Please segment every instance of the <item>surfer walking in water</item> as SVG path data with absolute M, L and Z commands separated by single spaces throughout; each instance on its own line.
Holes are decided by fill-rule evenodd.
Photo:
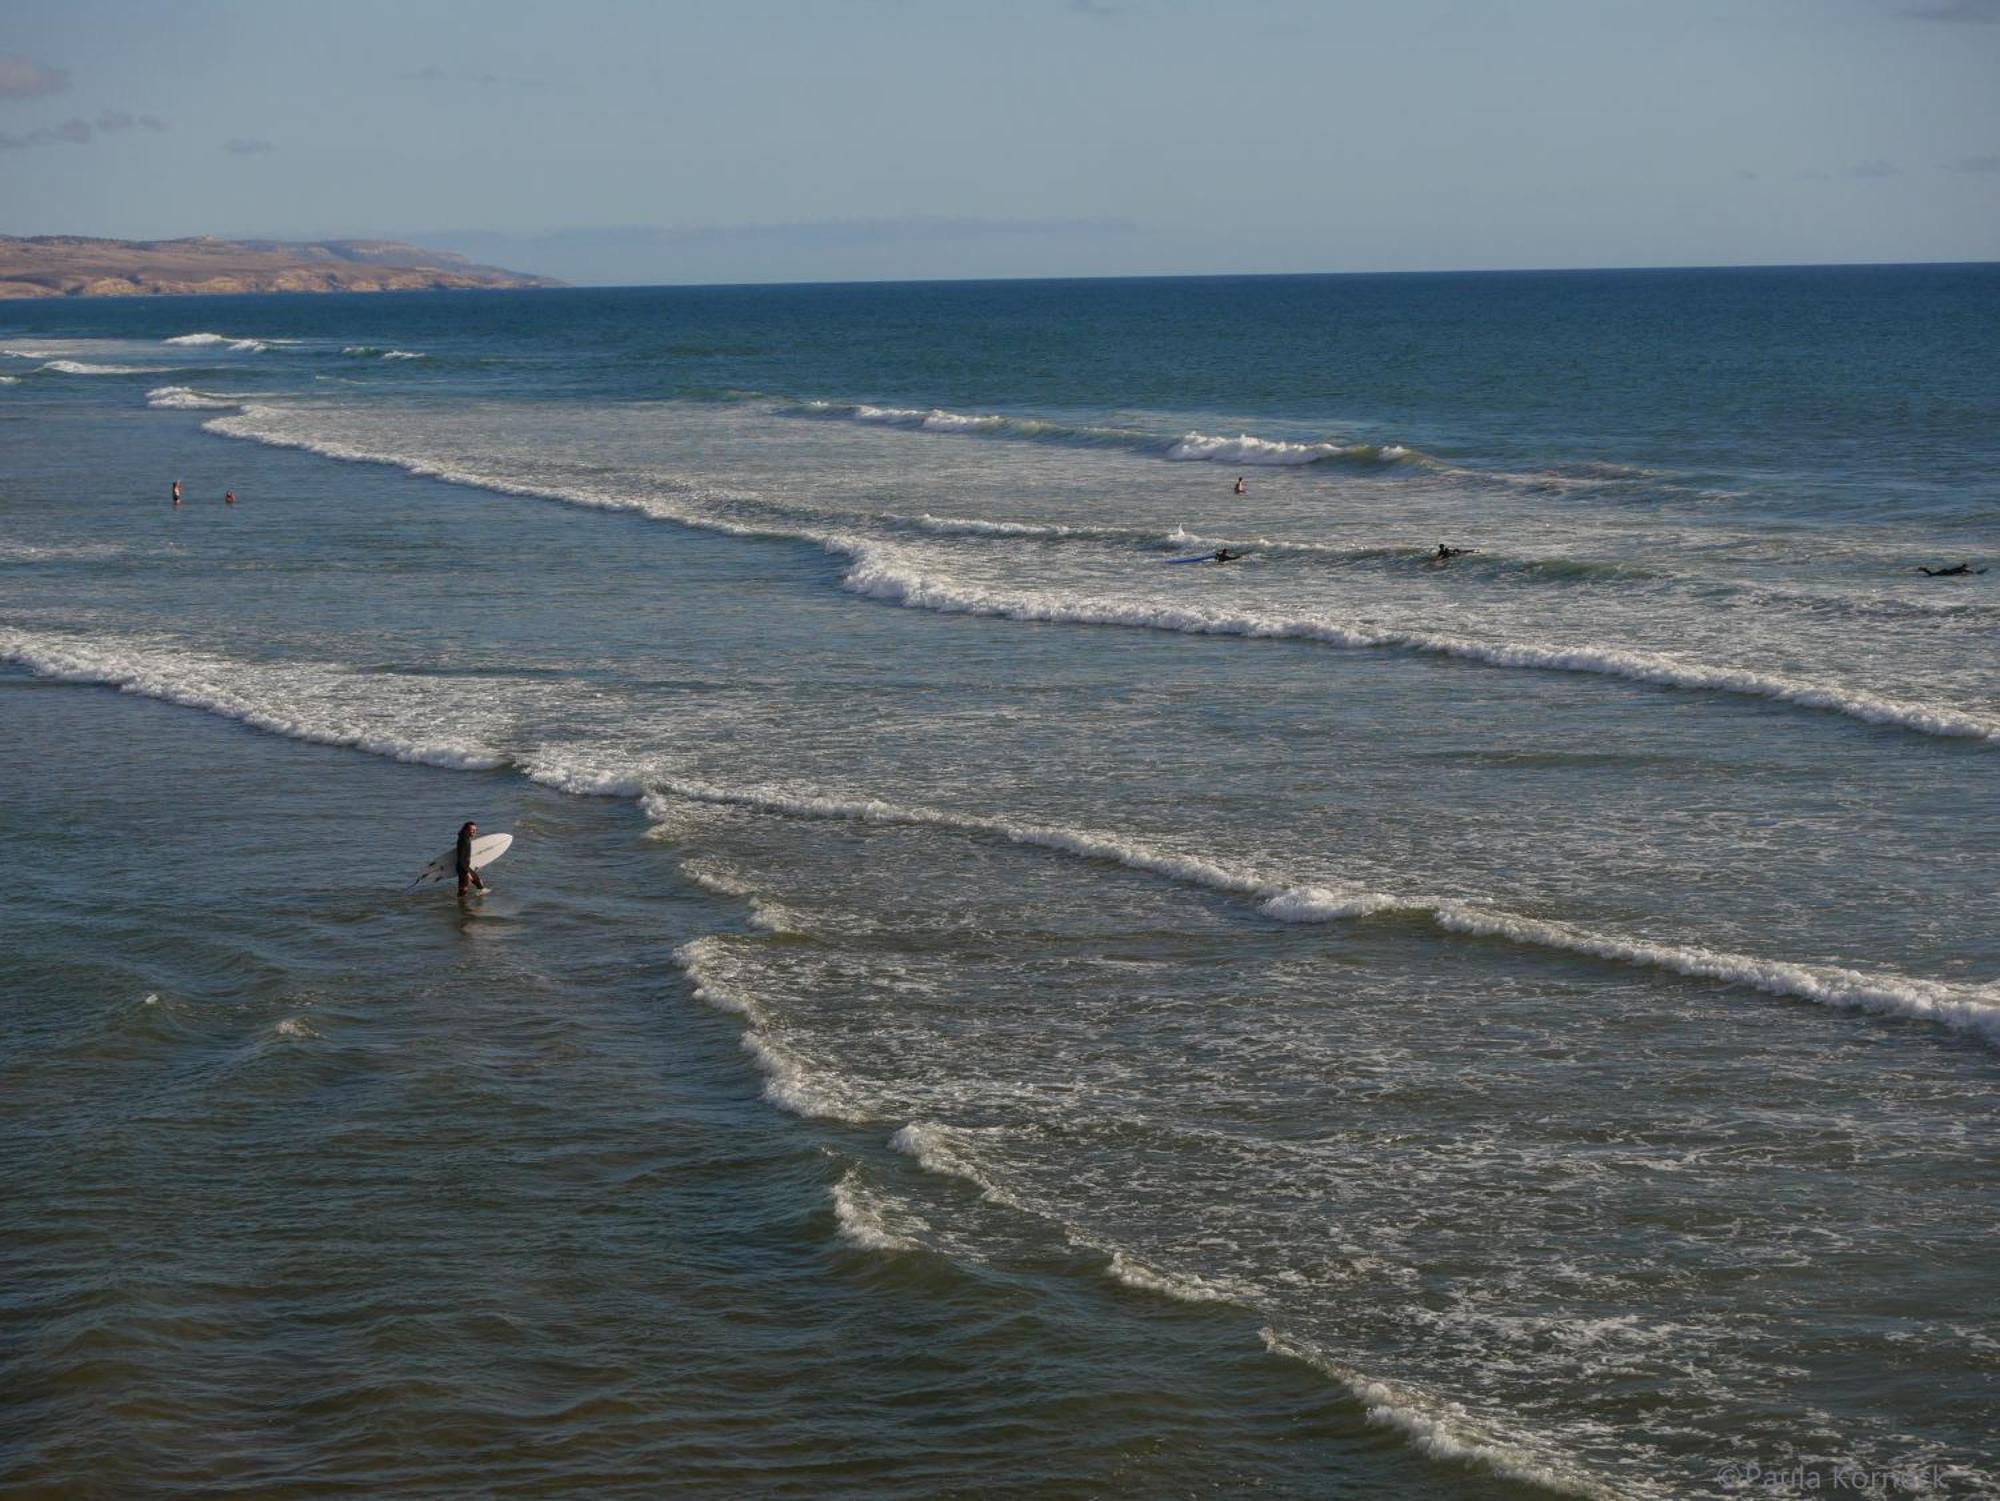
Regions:
M 486 887 L 478 872 L 472 867 L 472 844 L 477 835 L 477 825 L 469 820 L 461 828 L 457 837 L 455 852 L 455 866 L 457 877 L 457 893 L 460 898 L 466 897 L 470 889 L 476 889 L 483 893 Z

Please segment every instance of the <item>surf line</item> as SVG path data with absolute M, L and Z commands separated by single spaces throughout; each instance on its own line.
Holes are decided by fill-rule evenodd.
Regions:
M 162 665 L 67 641 L 0 629 L 0 661 L 15 662 L 41 677 L 106 687 L 207 712 L 286 738 L 345 747 L 390 759 L 461 770 L 513 769 L 527 779 L 574 795 L 637 798 L 649 818 L 665 822 L 670 798 L 794 817 L 933 828 L 1030 846 L 1120 865 L 1184 884 L 1255 899 L 1264 914 L 1279 921 L 1318 923 L 1396 912 L 1423 919 L 1447 934 L 1494 939 L 1726 983 L 1836 1008 L 1933 1021 L 2000 1047 L 2000 986 L 1964 987 L 1907 976 L 1875 976 L 1837 966 L 1801 964 L 1711 949 L 1610 936 L 1560 922 L 1524 917 L 1475 903 L 1301 884 L 1100 833 L 939 809 L 773 788 L 736 788 L 636 771 L 594 770 L 475 745 L 404 741 L 387 729 L 352 722 L 312 723 L 222 686 L 213 670 L 180 679 Z
M 632 512 L 656 521 L 724 535 L 809 543 L 848 562 L 842 586 L 855 594 L 911 608 L 1031 622 L 1128 627 L 1188 634 L 1300 640 L 1349 649 L 1395 649 L 1507 668 L 1588 673 L 1657 686 L 1765 699 L 1928 735 L 2000 745 L 2000 722 L 1951 708 L 1914 703 L 1749 669 L 1709 665 L 1610 646 L 1572 647 L 1530 642 L 1481 641 L 1439 633 L 1365 627 L 1330 619 L 1221 612 L 1135 601 L 1081 600 L 998 593 L 904 569 L 887 545 L 856 535 L 772 522 L 748 523 L 630 495 L 608 495 L 512 480 L 424 459 L 258 429 L 257 421 L 276 410 L 252 404 L 202 424 L 205 431 L 275 447 L 302 450 L 340 461 L 377 464 L 464 487 L 600 510 Z
M 1301 640 L 1351 649 L 1398 649 L 1501 667 L 1590 673 L 1670 688 L 1716 691 L 1835 712 L 1864 722 L 2000 745 L 2000 723 L 1958 710 L 1911 703 L 1754 670 L 1684 662 L 1663 655 L 1608 646 L 1570 647 L 1528 642 L 1480 641 L 1446 634 L 1356 626 L 1329 619 L 1211 611 L 1179 605 L 1134 601 L 1074 600 L 998 592 L 899 570 L 866 542 L 843 582 L 852 592 L 913 608 L 1035 622 L 1129 627 L 1190 634 Z
M 1692 945 L 1676 945 L 1600 934 L 1571 924 L 1521 916 L 1477 903 L 1396 895 L 1357 887 L 1344 889 L 1294 884 L 1191 855 L 1173 853 L 1099 833 L 864 799 L 845 799 L 769 789 L 738 789 L 669 778 L 654 782 L 640 800 L 649 817 L 662 822 L 669 812 L 665 797 L 737 807 L 783 816 L 931 828 L 1038 847 L 1153 874 L 1179 883 L 1255 899 L 1264 915 L 1285 922 L 1324 923 L 1393 912 L 1427 921 L 1444 934 L 1496 940 L 1723 983 L 1834 1008 L 1934 1022 L 2000 1048 L 2000 993 L 1994 986 L 1965 987 L 1907 976 L 1877 976 L 1834 965 L 1808 965 Z

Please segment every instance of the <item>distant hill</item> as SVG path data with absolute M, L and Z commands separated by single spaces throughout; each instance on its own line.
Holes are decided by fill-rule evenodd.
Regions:
M 293 292 L 343 292 L 550 287 L 565 285 L 557 280 L 474 263 L 460 255 L 382 240 L 334 240 L 311 242 L 260 240 L 231 241 L 208 236 L 162 241 L 131 241 L 68 236 L 0 237 L 0 298 L 26 298 Z

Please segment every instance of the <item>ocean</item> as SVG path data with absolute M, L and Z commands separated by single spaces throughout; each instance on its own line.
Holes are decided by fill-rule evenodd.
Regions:
M 1829 1492 L 1999 1496 L 2000 888 L 2000 573 L 1919 571 L 2000 563 L 2000 266 L 752 287 L 12 303 L 0 310 L 0 1491 L 9 1496 L 1701 1497 Z M 517 837 L 482 901 L 407 883 L 467 819 Z

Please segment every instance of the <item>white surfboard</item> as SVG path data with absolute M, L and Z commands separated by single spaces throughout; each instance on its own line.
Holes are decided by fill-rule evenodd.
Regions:
M 509 832 L 478 836 L 471 844 L 471 868 L 478 870 L 498 859 L 512 845 L 513 837 Z M 428 880 L 454 879 L 456 875 L 456 845 L 431 862 L 417 875 L 412 884 Z

